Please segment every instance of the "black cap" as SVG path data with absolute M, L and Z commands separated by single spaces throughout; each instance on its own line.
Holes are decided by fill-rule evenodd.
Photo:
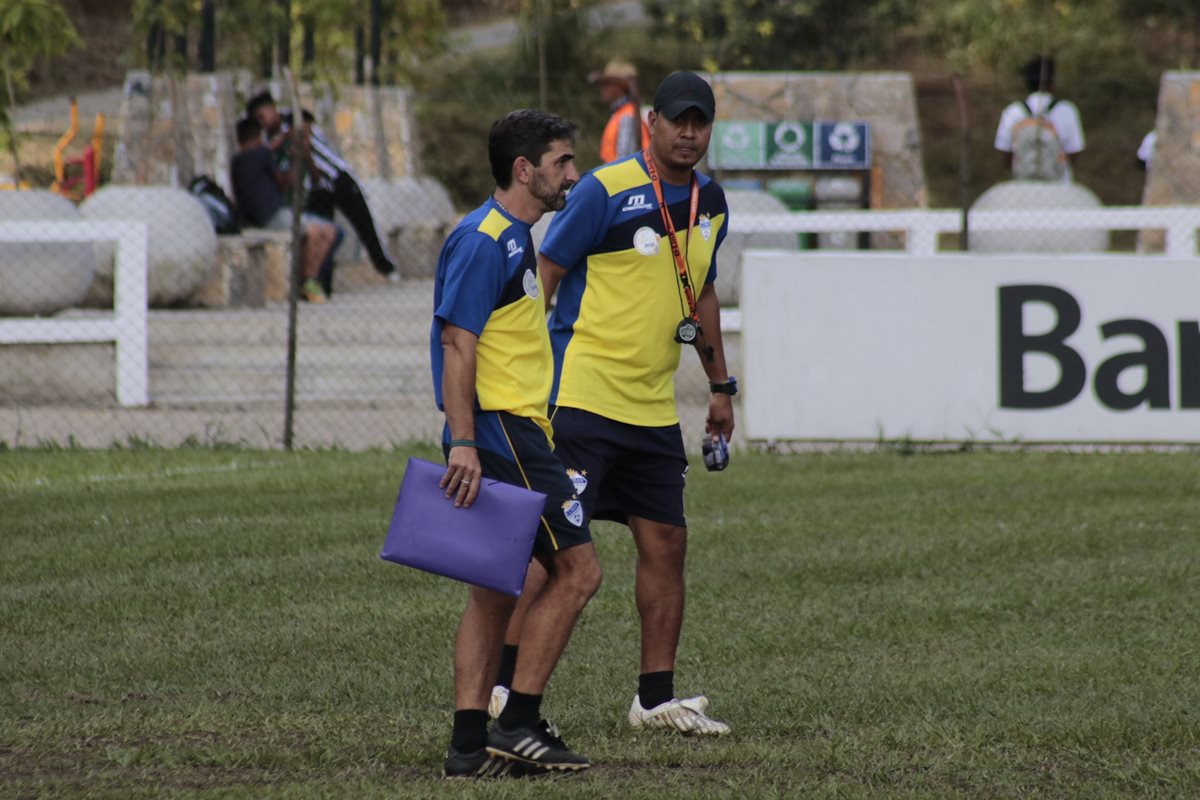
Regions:
M 712 121 L 715 115 L 715 99 L 710 85 L 701 77 L 695 73 L 686 71 L 677 71 L 666 77 L 659 86 L 654 97 L 653 107 L 656 112 L 672 120 L 676 119 L 690 108 L 697 108 L 707 121 Z

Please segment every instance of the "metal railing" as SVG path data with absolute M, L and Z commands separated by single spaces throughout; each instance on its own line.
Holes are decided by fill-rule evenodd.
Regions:
M 132 221 L 111 222 L 29 220 L 16 222 L 0 222 L 0 243 L 114 242 L 116 246 L 113 313 L 85 318 L 0 318 L 0 344 L 40 344 L 113 342 L 115 346 L 115 381 L 117 402 L 123 406 L 146 406 L 149 402 L 149 382 L 147 300 L 148 235 L 145 223 Z

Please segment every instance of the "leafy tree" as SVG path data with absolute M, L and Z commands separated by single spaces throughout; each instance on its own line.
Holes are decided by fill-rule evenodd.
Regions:
M 79 37 L 65 12 L 56 0 L 0 0 L 0 69 L 3 73 L 6 99 L 0 102 L 0 122 L 4 127 L 18 182 L 21 170 L 17 139 L 12 127 L 11 111 L 16 106 L 16 88 L 26 86 L 28 72 L 37 59 L 57 55 L 80 43 Z
M 1163 48 L 1156 42 L 1150 46 L 1159 56 L 1159 61 L 1166 62 L 1172 67 L 1185 70 L 1200 67 L 1200 4 L 1192 0 L 1122 0 L 1121 6 L 1124 17 L 1129 23 L 1142 28 L 1146 34 L 1165 34 L 1172 44 L 1172 48 Z
M 945 53 L 956 71 L 965 72 L 980 68 L 1011 72 L 1012 68 L 1037 54 L 1053 55 L 1078 64 L 1093 63 L 1098 59 L 1105 63 L 1116 54 L 1129 54 L 1128 33 L 1120 18 L 1120 0 L 932 0 L 924 4 L 920 19 L 929 44 L 936 50 Z
M 698 52 L 699 65 L 709 70 L 750 69 L 782 70 L 843 69 L 864 58 L 874 59 L 888 52 L 898 30 L 910 20 L 912 4 L 898 0 L 645 0 L 645 8 L 659 34 L 680 36 L 693 42 Z

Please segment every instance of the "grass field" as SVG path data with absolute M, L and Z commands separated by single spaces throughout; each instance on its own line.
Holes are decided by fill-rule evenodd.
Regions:
M 585 614 L 552 684 L 544 709 L 596 767 L 577 777 L 462 785 L 438 780 L 451 713 L 450 638 L 465 598 L 462 586 L 377 560 L 407 453 L 124 450 L 0 451 L 0 797 L 481 797 L 512 798 L 1005 797 L 1200 797 L 1200 455 L 1175 453 L 1067 454 L 1046 453 L 738 455 L 729 472 L 693 471 L 690 483 L 689 607 L 676 683 L 681 692 L 705 691 L 735 732 L 719 742 L 630 732 L 622 720 L 636 685 L 637 641 L 630 537 L 614 525 L 595 527 L 607 581 Z

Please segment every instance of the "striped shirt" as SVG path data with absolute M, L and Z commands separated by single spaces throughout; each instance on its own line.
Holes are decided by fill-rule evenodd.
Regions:
M 319 184 L 321 188 L 332 190 L 333 184 L 338 174 L 342 172 L 351 174 L 350 166 L 327 140 L 318 126 L 311 124 L 309 138 L 311 154 L 314 165 L 320 174 Z M 280 109 L 281 130 L 286 133 L 290 132 L 293 126 L 293 112 L 288 109 Z

